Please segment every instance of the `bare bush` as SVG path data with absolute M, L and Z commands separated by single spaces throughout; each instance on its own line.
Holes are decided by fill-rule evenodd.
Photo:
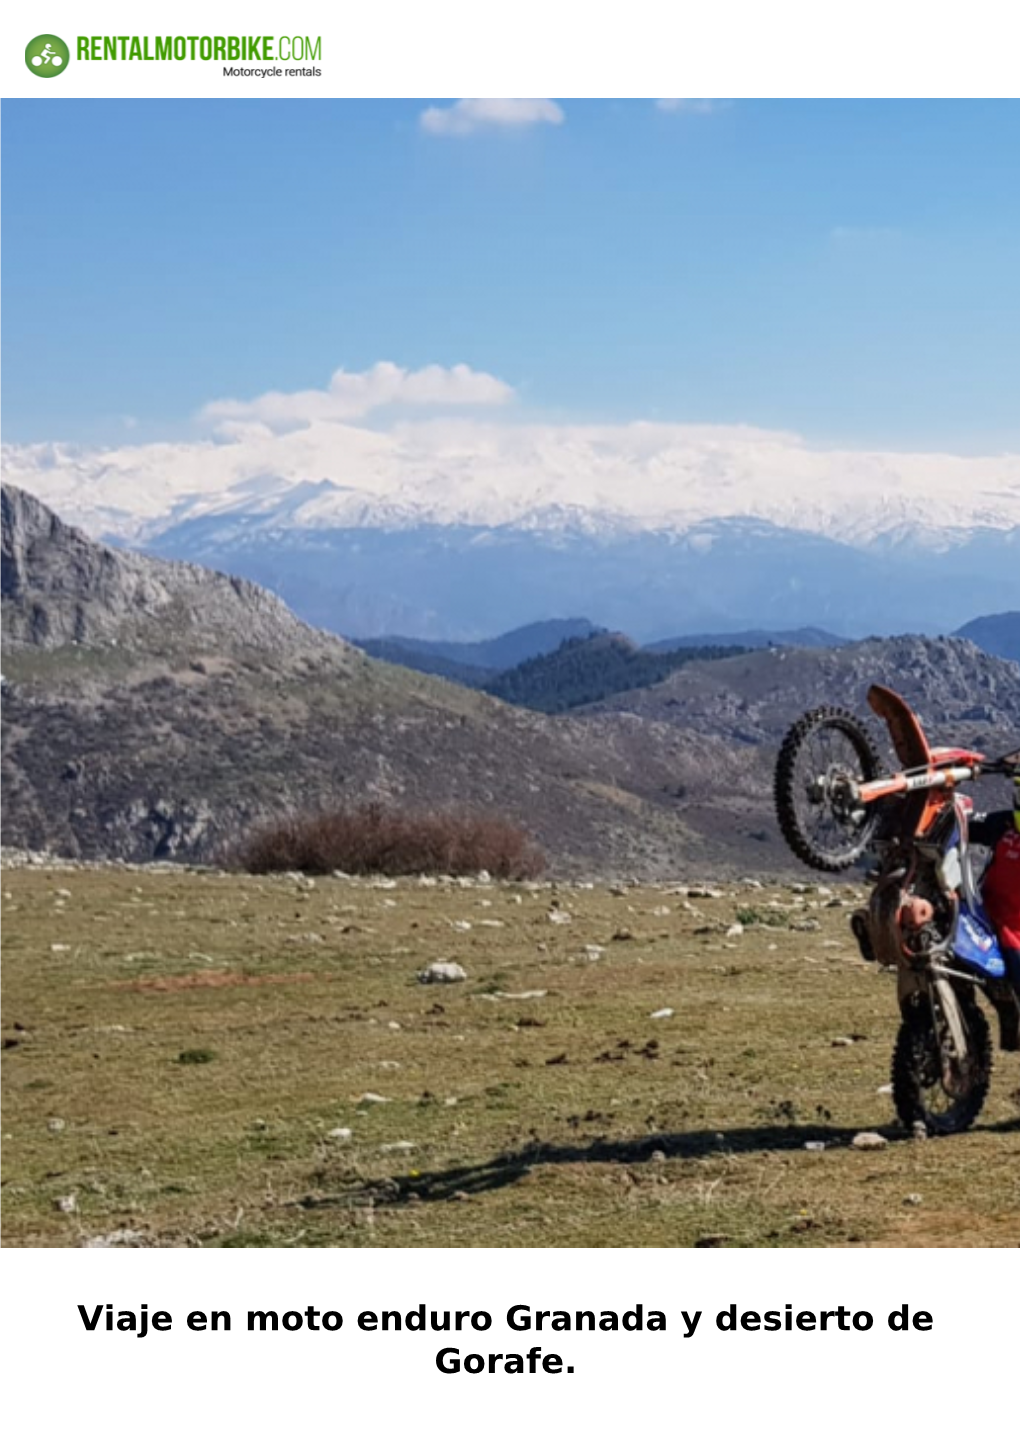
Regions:
M 416 874 L 466 875 L 486 871 L 495 878 L 517 880 L 533 878 L 543 871 L 546 859 L 521 828 L 499 817 L 462 812 L 395 812 L 374 804 L 348 810 L 331 810 L 285 817 L 258 825 L 233 848 L 229 861 L 237 869 L 256 874 L 291 871 L 323 875 L 339 870 L 351 874 L 411 875 Z

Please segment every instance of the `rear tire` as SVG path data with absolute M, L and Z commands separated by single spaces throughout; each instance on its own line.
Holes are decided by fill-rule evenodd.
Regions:
M 841 812 L 831 791 L 816 799 L 811 790 L 820 777 L 828 782 L 873 780 L 882 773 L 882 761 L 867 726 L 852 712 L 842 707 L 826 706 L 811 710 L 798 720 L 784 738 L 777 761 L 774 790 L 777 817 L 784 838 L 796 857 L 815 869 L 832 872 L 848 869 L 863 856 L 877 824 L 877 812 L 859 820 Z M 827 747 L 830 758 L 820 773 L 819 768 L 826 760 Z
M 940 1051 L 931 1004 L 927 996 L 918 995 L 909 1001 L 896 1041 L 892 1062 L 893 1098 L 900 1121 L 908 1131 L 923 1126 L 928 1135 L 947 1135 L 962 1132 L 972 1125 L 982 1110 L 989 1090 L 993 1063 L 992 1030 L 971 989 L 956 992 L 969 1044 L 963 1071 L 952 1095 L 944 1089 Z

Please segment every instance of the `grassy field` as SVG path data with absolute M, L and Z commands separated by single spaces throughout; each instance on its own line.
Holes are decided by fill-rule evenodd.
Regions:
M 102 1239 L 147 1245 L 624 1246 L 1018 1245 L 1020 1237 L 1020 1057 L 999 1057 L 990 1101 L 977 1129 L 961 1138 L 915 1142 L 898 1136 L 885 1086 L 896 1017 L 893 980 L 859 961 L 846 924 L 851 891 L 732 886 L 712 898 L 653 888 L 596 889 L 253 878 L 168 870 L 24 868 L 3 872 L 4 1244 L 80 1245 Z M 462 964 L 467 981 L 423 986 L 416 973 L 441 958 Z M 881 1151 L 854 1150 L 855 1132 L 881 1129 L 890 1141 Z

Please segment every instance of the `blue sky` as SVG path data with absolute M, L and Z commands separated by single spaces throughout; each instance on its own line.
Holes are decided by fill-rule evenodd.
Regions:
M 758 102 L 662 108 L 651 102 L 561 102 L 561 123 L 485 125 L 463 135 L 421 125 L 424 102 L 154 101 L 101 102 L 44 100 L 3 103 L 3 253 L 4 439 L 120 442 L 184 434 L 198 408 L 215 399 L 323 387 L 337 367 L 359 372 L 384 359 L 409 368 L 462 362 L 508 381 L 527 415 L 558 419 L 741 423 L 795 430 L 818 442 L 896 448 L 1000 450 L 1020 445 L 1020 105 L 1014 102 Z

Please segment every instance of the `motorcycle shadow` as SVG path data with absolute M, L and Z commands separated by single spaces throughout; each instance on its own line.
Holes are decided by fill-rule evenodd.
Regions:
M 826 1149 L 848 1147 L 860 1129 L 812 1125 L 761 1126 L 650 1135 L 639 1139 L 614 1141 L 603 1138 L 572 1144 L 548 1144 L 536 1139 L 531 1145 L 497 1155 L 487 1162 L 390 1178 L 378 1188 L 366 1188 L 376 1194 L 373 1199 L 386 1205 L 443 1201 L 486 1193 L 514 1184 L 537 1166 L 574 1165 L 592 1163 L 642 1164 L 659 1154 L 666 1159 L 695 1159 L 703 1157 L 804 1150 L 807 1143 L 823 1143 Z M 995 1135 L 1020 1131 L 1020 1117 L 1009 1121 L 973 1127 L 972 1132 Z M 892 1144 L 915 1144 L 909 1134 L 889 1126 L 882 1130 Z

